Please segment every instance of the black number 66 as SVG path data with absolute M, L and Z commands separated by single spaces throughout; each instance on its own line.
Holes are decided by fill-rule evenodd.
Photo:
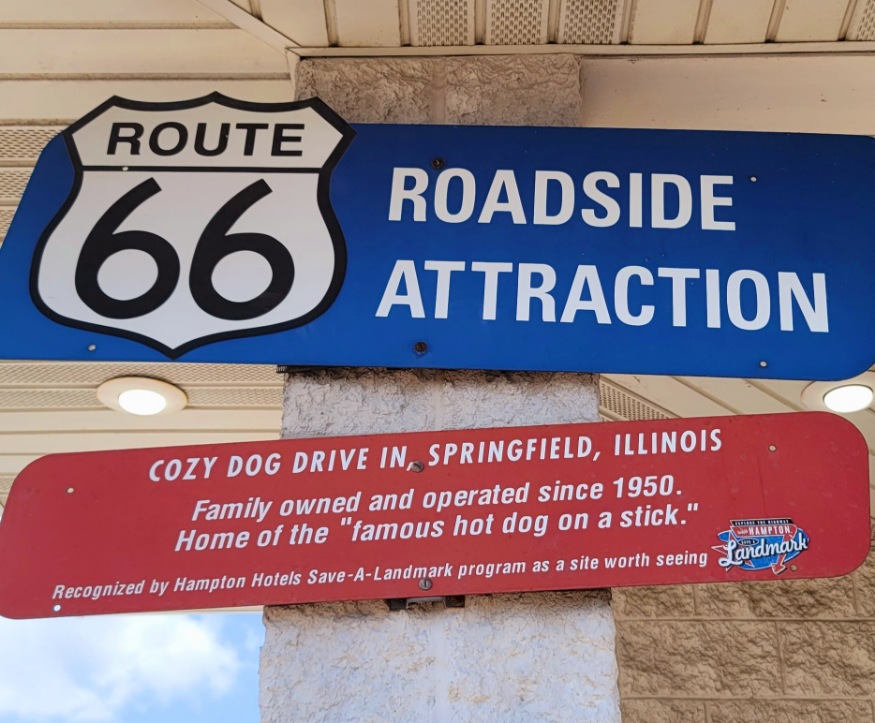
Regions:
M 225 203 L 207 223 L 197 242 L 189 276 L 191 294 L 197 305 L 208 314 L 224 320 L 247 320 L 266 314 L 280 304 L 292 288 L 295 272 L 293 260 L 287 248 L 275 238 L 261 233 L 227 233 L 245 211 L 273 191 L 263 178 L 244 188 Z M 170 243 L 156 234 L 140 230 L 117 231 L 118 227 L 136 208 L 162 190 L 153 177 L 133 188 L 112 204 L 96 223 L 84 242 L 75 271 L 75 287 L 81 300 L 96 313 L 108 318 L 127 319 L 145 315 L 158 308 L 169 299 L 179 282 L 180 266 L 178 255 Z M 100 287 L 97 275 L 104 262 L 115 253 L 129 249 L 142 251 L 152 257 L 158 269 L 158 276 L 150 288 L 138 297 L 123 300 L 110 297 Z M 263 257 L 271 267 L 271 279 L 266 289 L 252 299 L 245 301 L 232 301 L 219 294 L 212 283 L 213 272 L 222 258 L 239 251 L 251 251 Z

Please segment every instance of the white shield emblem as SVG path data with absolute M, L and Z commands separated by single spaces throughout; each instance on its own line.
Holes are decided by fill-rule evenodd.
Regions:
M 179 103 L 142 103 L 114 98 L 63 132 L 77 176 L 69 199 L 41 237 L 33 262 L 31 288 L 36 304 L 59 323 L 135 339 L 175 358 L 195 347 L 224 339 L 271 332 L 303 325 L 325 311 L 335 299 L 345 274 L 346 250 L 342 234 L 329 202 L 329 174 L 355 134 L 349 126 L 319 100 L 274 104 L 246 103 L 217 95 Z

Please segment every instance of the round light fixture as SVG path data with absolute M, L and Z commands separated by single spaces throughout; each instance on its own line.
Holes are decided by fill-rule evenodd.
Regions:
M 187 397 L 181 389 L 169 383 L 153 378 L 133 377 L 122 377 L 106 381 L 97 390 L 98 399 L 109 408 L 140 416 L 149 416 L 177 411 L 185 407 L 187 403 Z
M 873 400 L 873 389 L 865 385 L 857 384 L 850 384 L 832 389 L 823 395 L 823 402 L 831 410 L 841 413 L 849 413 L 859 411 L 868 407 Z
M 843 414 L 854 413 L 868 408 L 875 398 L 875 372 L 866 372 L 854 378 L 838 382 L 814 382 L 808 385 L 802 392 L 802 401 L 808 408 L 816 410 L 825 410 Z

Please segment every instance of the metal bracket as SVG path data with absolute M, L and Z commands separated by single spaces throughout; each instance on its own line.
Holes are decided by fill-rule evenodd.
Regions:
M 435 596 L 433 597 L 387 599 L 387 605 L 390 611 L 397 611 L 406 610 L 418 604 L 429 602 L 439 602 L 443 601 L 446 608 L 465 608 L 465 596 Z

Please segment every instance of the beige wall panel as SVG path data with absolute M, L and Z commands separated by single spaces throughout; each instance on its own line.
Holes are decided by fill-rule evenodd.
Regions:
M 161 30 L 115 29 L 91 30 L 75 29 L 25 30 L 0 30 L 0 75 L 151 75 L 176 74 L 188 76 L 201 75 L 274 75 L 281 77 L 288 75 L 287 61 L 283 55 L 239 29 L 213 29 L 197 30 L 165 29 Z
M 195 0 L 4 0 L 0 5 L 0 25 L 41 25 L 105 26 L 118 25 L 166 27 L 230 26 L 230 23 Z M 248 10 L 248 0 L 242 0 L 244 8 Z
M 629 0 L 633 3 L 629 42 L 633 44 L 651 44 L 655 45 L 670 44 L 689 44 L 693 42 L 699 10 L 699 0 Z
M 338 39 L 340 46 L 369 47 L 397 47 L 401 44 L 398 0 L 334 0 Z
M 848 0 L 786 0 L 776 38 L 777 42 L 822 41 L 834 41 L 838 39 L 843 19 L 848 6 Z
M 170 81 L 142 80 L 128 81 L 120 80 L 70 81 L 44 80 L 0 82 L 0 122 L 28 121 L 32 119 L 69 121 L 77 119 L 113 95 L 144 101 L 169 101 L 195 98 L 216 91 L 235 98 L 261 102 L 280 102 L 292 100 L 292 84 L 287 80 L 182 80 Z
M 583 124 L 589 126 L 784 131 L 875 135 L 875 57 L 823 56 L 644 59 L 592 59 L 583 61 Z
M 261 17 L 264 22 L 303 47 L 324 47 L 329 45 L 324 0 L 260 0 Z
M 774 3 L 774 0 L 713 0 L 704 39 L 705 44 L 732 44 L 761 43 L 765 42 Z

